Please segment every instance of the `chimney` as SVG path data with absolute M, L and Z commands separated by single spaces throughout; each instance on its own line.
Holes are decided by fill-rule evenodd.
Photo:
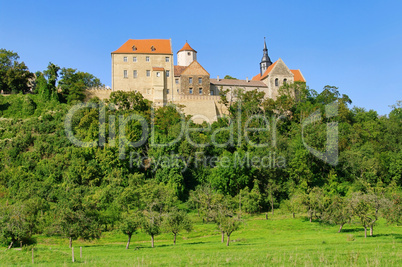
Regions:
M 220 81 L 219 76 L 218 74 L 217 77 L 217 81 Z
M 248 77 L 246 77 L 246 81 L 248 84 L 249 81 Z

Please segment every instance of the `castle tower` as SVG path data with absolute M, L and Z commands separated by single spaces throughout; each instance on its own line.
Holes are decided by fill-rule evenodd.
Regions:
M 262 76 L 269 66 L 272 65 L 272 61 L 270 59 L 268 55 L 268 51 L 265 39 L 265 36 L 264 38 L 264 44 L 263 55 L 262 59 L 260 63 L 260 72 L 261 76 Z
M 189 66 L 192 62 L 197 60 L 197 51 L 194 50 L 186 41 L 186 42 L 182 49 L 180 49 L 177 53 L 177 65 L 180 66 Z

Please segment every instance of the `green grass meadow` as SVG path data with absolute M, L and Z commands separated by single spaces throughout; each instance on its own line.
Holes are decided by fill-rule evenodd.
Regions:
M 221 243 L 221 236 L 215 224 L 202 224 L 194 214 L 193 218 L 196 222 L 193 231 L 189 233 L 183 232 L 178 236 L 177 244 L 173 245 L 172 235 L 162 234 L 155 237 L 155 248 L 151 248 L 150 237 L 140 232 L 134 235 L 129 250 L 124 249 L 128 238 L 118 231 L 104 233 L 101 239 L 90 242 L 77 240 L 73 242 L 76 262 L 72 263 L 72 254 L 66 238 L 40 236 L 36 236 L 38 243 L 34 248 L 34 265 L 43 266 L 63 266 L 76 265 L 101 266 L 174 266 L 203 265 L 214 266 L 223 265 L 262 266 L 341 266 L 402 266 L 402 227 L 386 225 L 384 220 L 379 221 L 374 230 L 374 236 L 365 238 L 363 228 L 357 224 L 346 224 L 342 233 L 337 233 L 339 226 L 331 226 L 316 222 L 310 223 L 306 218 L 299 216 L 295 220 L 286 215 L 276 215 L 265 221 L 265 213 L 257 216 L 243 216 L 244 222 L 240 230 L 233 233 L 229 248 L 226 243 Z M 32 266 L 32 257 L 31 247 L 7 250 L 4 246 L 0 252 L 0 266 Z M 84 253 L 80 259 L 80 247 Z

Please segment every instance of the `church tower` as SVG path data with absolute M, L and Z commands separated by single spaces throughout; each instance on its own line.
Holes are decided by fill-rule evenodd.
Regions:
M 261 76 L 262 76 L 269 66 L 272 65 L 272 61 L 270 59 L 268 55 L 268 51 L 265 39 L 265 36 L 264 38 L 264 44 L 263 55 L 262 59 L 260 63 L 260 72 Z
M 186 42 L 182 49 L 180 49 L 177 53 L 177 65 L 180 66 L 189 66 L 193 61 L 197 61 L 197 51 L 194 50 L 186 41 Z

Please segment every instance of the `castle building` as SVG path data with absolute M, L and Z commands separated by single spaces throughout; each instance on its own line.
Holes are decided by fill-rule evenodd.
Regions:
M 300 70 L 292 70 L 287 67 L 281 58 L 273 63 L 268 54 L 266 42 L 264 37 L 263 55 L 260 64 L 260 72 L 250 80 L 224 79 L 211 79 L 209 74 L 197 60 L 197 52 L 186 42 L 182 48 L 177 52 L 177 65 L 175 65 L 170 40 L 163 39 L 129 40 L 111 54 L 112 62 L 112 90 L 106 93 L 88 89 L 87 97 L 96 96 L 107 99 L 110 92 L 119 90 L 126 91 L 138 91 L 147 99 L 151 101 L 157 106 L 163 106 L 170 103 L 183 105 L 183 110 L 186 115 L 193 115 L 196 122 L 206 121 L 215 122 L 219 116 L 227 112 L 219 102 L 221 90 L 233 91 L 240 88 L 246 91 L 254 90 L 263 91 L 266 97 L 274 99 L 278 96 L 278 90 L 284 83 L 306 82 Z

